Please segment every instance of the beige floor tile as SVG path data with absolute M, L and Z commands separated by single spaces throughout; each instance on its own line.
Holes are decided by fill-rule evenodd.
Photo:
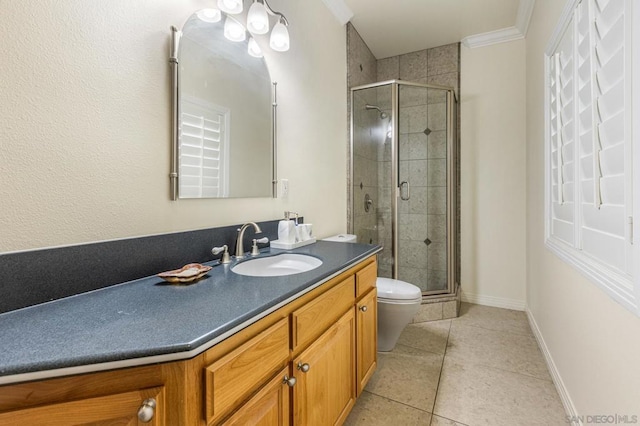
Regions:
M 409 324 L 404 330 L 400 336 L 398 343 L 407 346 L 435 353 L 441 354 L 445 353 L 451 320 L 443 320 L 423 323 Z
M 446 358 L 434 410 L 434 414 L 469 425 L 512 426 L 545 426 L 565 424 L 565 414 L 554 386 L 552 382 L 489 367 L 479 368 L 477 364 L 463 365 Z
M 527 317 L 524 312 L 512 310 L 490 307 L 466 303 L 461 303 L 460 316 L 452 321 L 462 325 L 474 326 L 499 331 L 504 331 L 514 333 L 525 334 L 531 336 L 533 335 L 529 325 Z
M 431 422 L 431 426 L 468 426 L 461 423 L 448 419 L 439 416 L 433 415 L 432 418 Z
M 451 326 L 446 354 L 446 358 L 464 365 L 479 364 L 512 372 L 524 374 L 544 380 L 551 380 L 545 361 L 534 337 L 521 334 L 490 330 L 478 327 L 467 326 L 454 322 Z
M 358 425 L 367 426 L 386 426 L 390 425 L 425 426 L 429 426 L 431 419 L 431 414 L 382 397 L 364 391 L 358 399 L 352 411 L 344 424 L 347 426 L 354 426 Z
M 425 411 L 432 412 L 439 379 L 443 356 L 402 345 L 397 345 L 393 351 L 385 353 L 378 353 L 378 367 L 365 389 L 369 392 Z

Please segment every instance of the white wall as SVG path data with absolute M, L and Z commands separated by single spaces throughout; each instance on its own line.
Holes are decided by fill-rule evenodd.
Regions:
M 195 200 L 169 201 L 170 123 L 170 79 L 168 61 L 169 26 L 181 26 L 192 12 L 211 3 L 204 0 L 113 1 L 87 0 L 0 0 L 3 19 L 0 34 L 4 59 L 0 63 L 0 252 L 227 225 L 253 220 L 279 219 L 285 209 L 302 212 L 320 237 L 346 231 L 346 48 L 345 31 L 321 1 L 272 0 L 272 6 L 286 15 L 290 22 L 291 51 L 268 57 L 273 79 L 278 81 L 278 176 L 290 179 L 289 199 Z
M 640 422 L 640 369 L 637 364 L 640 359 L 640 319 L 615 302 L 583 276 L 544 247 L 544 124 L 543 101 L 544 97 L 543 54 L 566 2 L 555 0 L 537 0 L 526 41 L 527 91 L 527 296 L 528 308 L 554 364 L 561 395 L 571 414 L 586 415 L 637 415 Z
M 526 221 L 525 198 L 526 174 L 525 141 L 525 41 L 521 40 L 472 49 L 461 46 L 461 232 L 462 300 L 488 305 L 516 309 L 525 309 L 525 225 Z

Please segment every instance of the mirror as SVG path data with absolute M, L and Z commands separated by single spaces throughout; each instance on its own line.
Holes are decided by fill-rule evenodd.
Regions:
M 222 14 L 222 19 L 214 23 L 200 12 L 193 13 L 180 32 L 173 28 L 171 61 L 173 70 L 174 97 L 173 108 L 173 143 L 171 180 L 172 184 L 172 199 L 181 198 L 239 198 L 275 196 L 275 85 L 271 80 L 265 60 L 248 54 L 250 34 L 245 41 L 234 42 L 227 39 L 224 34 L 226 20 L 234 19 L 234 23 L 242 25 L 232 17 Z

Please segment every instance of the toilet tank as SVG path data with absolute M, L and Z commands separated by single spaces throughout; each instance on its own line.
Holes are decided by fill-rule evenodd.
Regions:
M 345 242 L 348 243 L 356 243 L 357 241 L 357 236 L 353 234 L 340 234 L 326 238 L 322 239 L 325 241 Z

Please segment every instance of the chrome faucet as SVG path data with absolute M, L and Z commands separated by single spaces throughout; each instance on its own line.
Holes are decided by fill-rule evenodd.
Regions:
M 252 222 L 248 222 L 238 229 L 238 233 L 236 247 L 236 258 L 239 259 L 243 258 L 244 256 L 243 239 L 245 230 L 250 226 L 254 226 L 255 233 L 262 233 L 261 229 L 256 223 Z

